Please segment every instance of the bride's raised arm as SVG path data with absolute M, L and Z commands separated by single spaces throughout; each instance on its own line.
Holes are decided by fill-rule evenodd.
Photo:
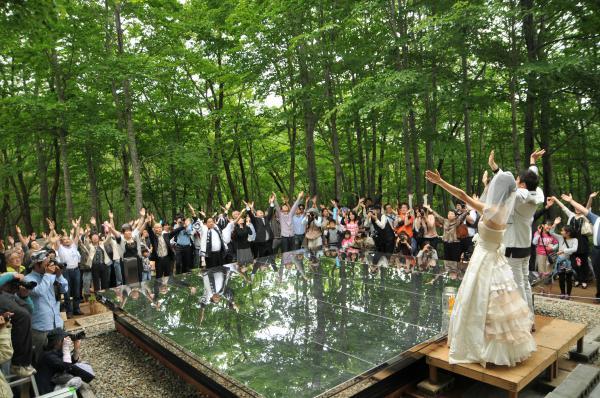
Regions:
M 425 174 L 425 178 L 430 182 L 439 186 L 451 194 L 451 195 L 464 202 L 478 212 L 482 213 L 484 208 L 484 203 L 471 197 L 463 190 L 450 184 L 443 179 L 437 170 L 433 171 L 427 170 Z

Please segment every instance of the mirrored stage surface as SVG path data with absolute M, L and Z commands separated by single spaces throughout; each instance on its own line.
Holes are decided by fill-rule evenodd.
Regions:
M 433 342 L 445 336 L 447 313 L 443 298 L 446 286 L 459 287 L 462 270 L 456 263 L 446 264 L 442 261 L 419 261 L 413 257 L 389 256 L 371 252 L 342 253 L 297 251 L 260 259 L 246 266 L 229 265 L 107 290 L 100 293 L 101 299 L 114 311 L 117 327 L 139 344 L 147 344 L 152 355 L 164 357 L 183 378 L 218 396 L 310 397 L 319 396 L 351 396 L 350 392 L 370 387 L 374 382 L 364 382 L 384 367 L 413 360 L 414 347 Z

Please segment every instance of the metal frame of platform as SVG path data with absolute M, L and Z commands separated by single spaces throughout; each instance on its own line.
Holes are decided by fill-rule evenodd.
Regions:
M 209 397 L 248 397 L 255 398 L 263 396 L 241 383 L 219 372 L 183 348 L 166 339 L 140 322 L 136 318 L 117 308 L 112 308 L 114 316 L 116 330 L 128 338 L 139 347 L 170 369 L 199 392 Z M 408 387 L 421 375 L 427 371 L 423 355 L 419 354 L 420 350 L 424 349 L 434 341 L 422 343 L 405 353 L 361 375 L 355 377 L 320 395 L 319 398 L 349 397 L 362 398 L 373 398 L 396 394 L 401 390 Z
M 449 350 L 446 339 L 425 347 L 418 352 L 426 356 L 426 361 L 429 366 L 429 381 L 433 384 L 438 384 L 438 369 L 440 369 L 506 390 L 509 398 L 517 398 L 520 391 L 546 370 L 549 380 L 555 379 L 558 372 L 558 359 L 569 350 L 571 346 L 577 345 L 577 350 L 581 352 L 583 345 L 583 340 L 586 330 L 586 325 L 543 316 L 536 316 L 536 331 L 534 335 L 537 346 L 537 351 L 533 353 L 531 357 L 514 367 L 489 365 L 485 368 L 477 364 L 462 364 L 452 365 L 448 363 L 448 354 Z

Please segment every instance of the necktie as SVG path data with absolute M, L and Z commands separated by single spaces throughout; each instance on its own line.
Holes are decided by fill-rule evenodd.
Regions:
M 206 253 L 210 255 L 210 254 L 212 251 L 212 229 L 209 229 L 208 232 L 207 240 L 207 244 Z

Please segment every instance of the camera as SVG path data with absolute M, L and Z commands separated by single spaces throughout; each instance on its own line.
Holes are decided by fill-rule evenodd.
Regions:
M 86 331 L 82 330 L 76 333 L 69 333 L 68 336 L 72 341 L 76 341 L 84 339 L 86 336 L 85 332 Z
M 63 270 L 66 268 L 66 263 L 57 262 L 56 260 L 51 260 L 49 264 L 49 265 L 53 265 Z
M 15 280 L 14 279 L 11 283 L 14 288 L 24 287 L 25 289 L 30 290 L 34 289 L 37 285 L 37 282 L 33 281 L 27 282 Z

